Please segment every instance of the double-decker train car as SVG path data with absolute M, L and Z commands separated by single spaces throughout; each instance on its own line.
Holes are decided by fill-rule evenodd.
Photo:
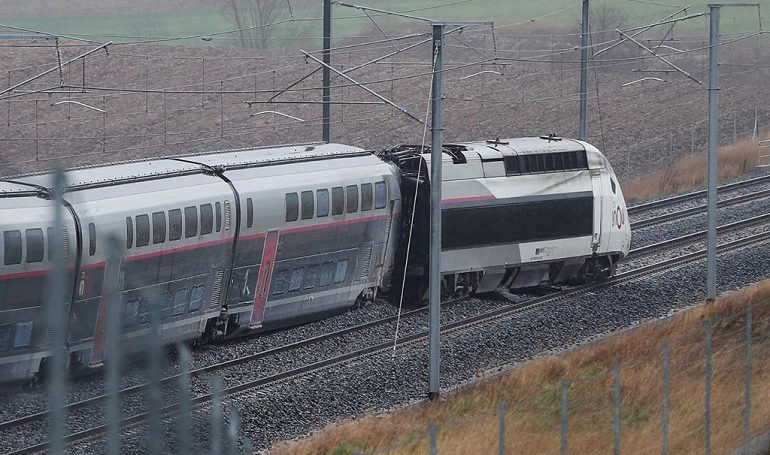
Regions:
M 353 305 L 360 299 L 372 298 L 379 288 L 388 287 L 396 242 L 392 242 L 400 203 L 397 168 L 360 149 L 334 144 L 237 151 L 79 169 L 66 172 L 64 202 L 67 219 L 65 230 L 70 295 L 61 297 L 68 315 L 67 328 L 70 366 L 99 366 L 105 358 L 107 295 L 104 283 L 117 281 L 124 351 L 131 353 L 145 348 L 152 304 L 160 305 L 162 343 L 211 339 L 245 328 L 260 329 L 293 324 Z M 4 232 L 0 252 L 5 259 L 0 272 L 0 365 L 9 365 L 3 369 L 2 381 L 25 378 L 40 371 L 41 361 L 48 357 L 43 290 L 50 266 L 44 246 L 52 225 L 53 203 L 50 198 L 51 174 L 21 176 L 0 186 L 0 231 Z M 115 280 L 106 280 L 109 238 L 117 239 L 120 249 Z
M 430 153 L 418 146 L 402 146 L 378 154 L 341 144 L 312 144 L 184 156 L 75 169 L 65 173 L 65 190 L 61 208 L 67 291 L 60 299 L 66 310 L 67 349 L 70 367 L 94 367 L 105 361 L 106 321 L 109 302 L 117 302 L 123 334 L 122 349 L 129 353 L 145 349 L 152 309 L 157 309 L 163 345 L 181 341 L 206 341 L 248 330 L 264 330 L 296 324 L 351 307 L 391 288 L 399 295 L 405 278 L 408 303 L 423 300 L 427 286 L 429 230 Z M 500 288 L 525 288 L 544 284 L 580 283 L 614 274 L 615 265 L 627 255 L 631 239 L 624 199 L 610 164 L 596 148 L 584 142 L 550 137 L 449 144 L 443 150 L 441 273 L 445 292 L 485 292 Z M 50 352 L 50 330 L 45 317 L 45 289 L 50 276 L 54 207 L 51 195 L 52 174 L 39 174 L 0 180 L 0 258 L 0 381 L 25 379 L 41 372 Z M 106 289 L 117 282 L 116 292 Z
M 11 181 L 0 182 L 0 229 L 3 235 L 0 244 L 0 255 L 3 259 L 0 267 L 0 382 L 31 378 L 37 372 L 42 361 L 50 356 L 49 345 L 51 330 L 43 304 L 47 284 L 52 267 L 54 228 L 54 206 L 48 189 Z M 60 227 L 63 247 L 60 251 L 66 270 L 67 291 L 57 303 L 65 307 L 64 312 L 68 313 L 71 301 L 79 240 L 77 236 L 78 231 L 71 207 L 60 207 L 61 223 Z

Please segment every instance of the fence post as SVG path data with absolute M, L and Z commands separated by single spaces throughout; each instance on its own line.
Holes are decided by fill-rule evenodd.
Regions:
M 752 368 L 752 311 L 753 307 L 750 303 L 746 309 L 746 331 L 745 354 L 744 383 L 744 389 L 743 436 L 744 446 L 748 445 L 751 437 L 750 422 L 750 415 L 752 402 L 751 400 Z
M 106 314 L 106 338 L 107 342 L 106 383 L 107 406 L 106 415 L 108 427 L 106 445 L 106 453 L 110 455 L 118 455 L 120 451 L 120 423 L 121 417 L 120 394 L 120 369 L 121 357 L 120 340 L 121 336 L 120 309 L 120 299 L 118 279 L 120 271 L 120 264 L 121 260 L 119 252 L 120 245 L 115 237 L 108 237 L 108 256 L 106 268 L 106 278 L 104 287 L 104 298 L 107 303 Z
M 239 426 L 239 415 L 237 410 L 234 405 L 230 405 L 229 408 L 228 440 L 228 449 L 227 453 L 230 455 L 237 455 L 238 438 Z
M 47 368 L 48 382 L 47 387 L 49 403 L 49 452 L 53 455 L 61 455 L 64 451 L 64 439 L 66 412 L 65 403 L 66 379 L 65 375 L 66 363 L 66 323 L 67 319 L 62 297 L 65 293 L 66 286 L 65 282 L 64 241 L 61 227 L 63 223 L 62 202 L 65 185 L 64 176 L 61 170 L 57 168 L 54 174 L 53 190 L 54 204 L 53 243 L 54 247 L 50 255 L 53 263 L 51 280 L 47 283 L 46 296 L 46 306 L 47 324 L 52 332 L 52 340 L 50 346 L 52 354 L 48 364 L 41 363 L 40 368 Z
M 620 442 L 621 420 L 621 367 L 620 363 L 617 363 L 614 370 L 614 391 L 613 395 L 614 399 L 614 426 L 613 430 L 614 440 L 614 455 L 620 455 Z
M 150 418 L 149 416 L 149 452 L 154 455 L 158 455 L 164 453 L 163 446 L 163 433 L 161 413 L 161 409 L 163 400 L 163 395 L 161 383 L 161 364 L 163 354 L 161 344 L 161 302 L 157 295 L 153 294 L 149 296 L 150 302 L 150 335 L 147 339 L 149 344 L 148 348 L 149 358 L 148 378 L 149 386 L 148 393 Z
M 669 451 L 669 377 L 670 349 L 669 342 L 665 341 L 663 344 L 663 361 L 662 408 L 662 455 L 668 455 Z
M 498 405 L 499 428 L 499 432 L 498 449 L 499 455 L 505 455 L 506 449 L 506 406 L 504 402 L 503 402 Z
M 568 406 L 570 382 L 567 380 L 562 380 L 561 385 L 561 416 L 560 455 L 568 455 Z
M 712 321 L 709 317 L 706 321 L 705 332 L 706 332 L 705 349 L 705 387 L 704 400 L 705 404 L 704 415 L 704 455 L 711 455 L 711 392 L 712 370 Z
M 245 455 L 252 455 L 253 453 L 253 449 L 252 444 L 249 438 L 245 438 L 243 442 L 243 447 L 242 454 Z
M 220 377 L 217 376 L 212 379 L 212 400 L 211 423 L 210 450 L 210 455 L 219 455 L 221 450 L 221 423 L 222 419 L 221 404 L 221 397 L 222 381 Z
M 179 402 L 178 433 L 177 444 L 178 442 L 178 454 L 190 453 L 190 432 L 191 428 L 190 421 L 191 408 L 190 391 L 190 379 L 189 375 L 190 365 L 190 353 L 186 346 L 180 343 L 177 349 L 179 358 Z
M 430 450 L 430 455 L 437 455 L 437 424 L 430 424 L 429 428 Z

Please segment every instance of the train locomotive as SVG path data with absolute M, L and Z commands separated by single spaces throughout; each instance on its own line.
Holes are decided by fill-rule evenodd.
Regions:
M 207 341 L 245 331 L 266 330 L 299 323 L 359 305 L 381 294 L 399 295 L 403 281 L 408 302 L 420 302 L 427 286 L 430 149 L 405 145 L 377 153 L 342 144 L 306 144 L 164 158 L 74 169 L 64 173 L 63 225 L 53 226 L 52 174 L 25 175 L 0 180 L 0 258 L 0 382 L 23 380 L 43 376 L 50 353 L 51 328 L 46 319 L 43 290 L 51 269 L 51 249 L 60 247 L 66 263 L 67 294 L 60 298 L 66 309 L 68 363 L 72 369 L 98 367 L 105 361 L 106 282 L 117 282 L 124 351 L 131 353 L 145 349 L 152 304 L 160 307 L 162 343 Z M 630 233 L 623 196 L 609 162 L 595 147 L 583 142 L 552 137 L 533 137 L 446 145 L 443 152 L 441 268 L 445 292 L 476 292 L 588 281 L 611 275 L 630 247 Z M 108 244 L 118 238 L 120 264 L 108 264 Z M 53 245 L 53 229 L 61 229 L 63 245 Z M 107 280 L 110 269 L 119 275 Z

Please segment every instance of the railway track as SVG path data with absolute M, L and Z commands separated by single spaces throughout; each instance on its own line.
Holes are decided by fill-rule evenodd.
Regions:
M 705 197 L 707 196 L 707 190 L 701 190 L 671 197 L 631 206 L 628 209 L 629 215 L 635 215 L 642 212 L 654 209 L 661 208 Z M 718 186 L 718 192 L 730 191 L 747 188 L 761 184 L 770 183 L 770 175 L 767 175 L 724 185 Z
M 697 214 L 706 212 L 708 208 L 704 205 L 690 208 L 653 217 L 631 223 L 631 227 L 632 231 L 684 218 Z M 770 197 L 770 189 L 760 191 L 727 199 L 722 200 L 717 203 L 717 208 L 723 208 L 754 201 Z
M 451 333 L 468 329 L 545 305 L 567 300 L 648 275 L 675 268 L 700 259 L 706 254 L 704 250 L 628 271 L 604 282 L 586 285 L 541 297 L 537 297 L 521 302 L 514 302 L 502 308 L 443 325 L 441 329 L 442 333 Z M 233 397 L 253 393 L 312 373 L 316 373 L 341 364 L 388 352 L 393 349 L 393 341 L 387 341 L 292 369 L 235 385 L 224 390 L 222 396 Z M 386 318 L 304 340 L 195 370 L 191 374 L 198 375 L 209 373 L 263 358 L 369 328 L 394 322 L 395 316 Z M 705 236 L 705 232 L 698 232 L 689 235 L 633 250 L 629 257 L 636 257 L 698 241 Z M 724 244 L 718 247 L 719 252 L 730 251 L 770 239 L 769 231 Z M 104 434 L 107 429 L 106 425 L 96 425 L 90 428 L 70 434 L 66 439 L 67 443 L 83 442 Z M 770 215 L 764 215 L 720 227 L 720 233 L 730 232 L 770 222 Z M 30 423 L 42 421 L 48 416 L 47 411 L 0 423 L 0 430 L 7 430 Z M 420 331 L 397 339 L 397 346 L 406 346 L 427 340 L 428 331 Z M 120 422 L 120 426 L 131 426 L 143 424 L 149 416 L 148 411 L 127 416 Z M 69 405 L 68 410 L 80 409 L 100 404 L 107 397 L 103 395 Z M 38 453 L 46 450 L 46 442 L 41 442 L 10 453 L 16 455 Z M 191 400 L 194 407 L 206 407 L 213 398 L 211 394 L 201 394 Z M 122 390 L 121 395 L 134 394 L 147 389 L 147 383 Z M 178 412 L 179 403 L 163 406 L 162 413 L 168 417 Z M 402 318 L 424 313 L 426 308 L 418 308 L 402 314 Z M 179 377 L 175 375 L 164 378 L 163 383 L 168 385 Z M 458 300 L 444 302 L 451 305 Z

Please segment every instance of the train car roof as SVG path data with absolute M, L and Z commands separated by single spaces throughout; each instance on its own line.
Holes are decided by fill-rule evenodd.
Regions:
M 332 143 L 328 144 L 307 144 L 279 147 L 258 149 L 240 150 L 228 152 L 207 154 L 184 158 L 194 162 L 210 166 L 220 166 L 226 168 L 256 167 L 260 166 L 286 164 L 290 163 L 370 155 L 370 153 L 360 148 L 341 144 Z
M 89 166 L 71 169 L 64 171 L 67 190 L 75 190 L 160 179 L 166 177 L 201 174 L 212 168 L 231 169 L 294 163 L 328 159 L 370 155 L 370 153 L 360 148 L 339 144 L 300 144 L 284 146 L 241 149 L 210 153 L 172 156 L 149 160 L 141 160 L 102 165 Z M 17 176 L 7 179 L 19 183 L 2 182 L 0 193 L 39 192 L 52 186 L 52 172 Z
M 514 154 L 523 155 L 532 154 L 549 153 L 583 151 L 587 149 L 582 142 L 572 139 L 543 136 L 541 137 L 532 137 L 500 139 L 452 144 L 447 145 L 455 145 L 464 146 L 471 150 L 478 151 L 483 154 L 485 150 L 495 150 L 504 156 Z

